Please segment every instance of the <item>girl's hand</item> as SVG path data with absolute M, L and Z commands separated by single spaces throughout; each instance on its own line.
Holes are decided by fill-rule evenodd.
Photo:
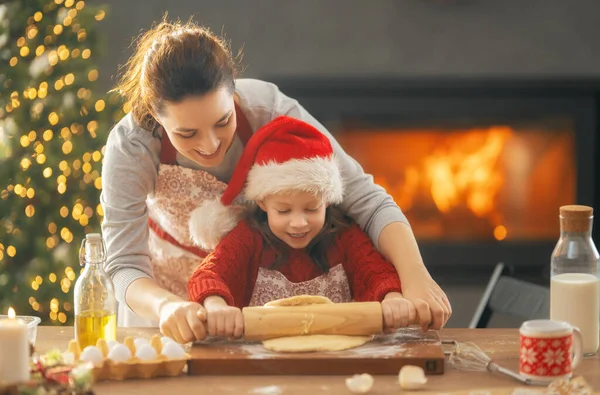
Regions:
M 417 312 L 414 304 L 410 301 L 402 297 L 402 295 L 398 293 L 388 293 L 385 297 L 381 304 L 382 308 L 384 324 L 384 329 L 391 330 L 406 327 L 415 322 L 417 322 Z
M 202 305 L 193 302 L 183 301 L 172 301 L 164 303 L 159 310 L 159 329 L 164 336 L 170 337 L 181 344 L 204 339 L 206 335 L 205 320 L 206 322 L 206 312 Z
M 209 335 L 216 336 L 236 338 L 240 338 L 243 334 L 244 330 L 244 321 L 242 313 L 240 309 L 232 306 L 228 306 L 222 298 L 217 296 L 210 296 L 203 302 L 207 312 L 208 331 Z

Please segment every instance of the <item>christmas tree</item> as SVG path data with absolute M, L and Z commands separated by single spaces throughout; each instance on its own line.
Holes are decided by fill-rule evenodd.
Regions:
M 90 232 L 99 232 L 103 213 L 98 201 L 102 183 L 100 174 L 104 146 L 109 129 L 123 114 L 120 99 L 97 93 L 98 70 L 94 64 L 102 47 L 102 36 L 98 29 L 105 16 L 105 9 L 76 0 L 19 0 L 0 5 L 0 158 L 0 312 L 5 314 L 9 306 L 14 307 L 18 315 L 37 315 L 46 323 L 69 323 L 73 316 L 72 289 L 80 271 L 78 252 L 81 240 Z

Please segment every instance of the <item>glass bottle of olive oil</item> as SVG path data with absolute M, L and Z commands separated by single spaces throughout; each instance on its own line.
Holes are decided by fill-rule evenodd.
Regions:
M 113 283 L 104 270 L 104 265 L 106 261 L 106 249 L 101 235 L 97 233 L 90 233 L 82 242 L 80 253 L 80 264 L 85 267 L 77 280 L 74 288 L 75 338 L 79 344 L 81 350 L 90 345 L 96 345 L 97 339 L 102 338 L 107 341 L 116 340 L 116 301 Z

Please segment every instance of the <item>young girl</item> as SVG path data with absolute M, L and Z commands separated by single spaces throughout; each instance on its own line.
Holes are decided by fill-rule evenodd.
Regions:
M 249 140 L 227 188 L 219 201 L 207 201 L 191 214 L 190 234 L 201 248 L 214 249 L 197 268 L 187 284 L 190 300 L 204 305 L 207 312 L 207 327 L 209 335 L 240 337 L 243 333 L 242 306 L 262 305 L 275 299 L 305 294 L 326 296 L 334 302 L 365 301 L 382 301 L 384 327 L 391 328 L 406 326 L 416 318 L 415 305 L 401 296 L 401 284 L 396 271 L 376 249 L 370 239 L 358 226 L 342 215 L 337 206 L 343 199 L 343 181 L 329 140 L 310 124 L 282 115 L 255 132 Z M 244 206 L 235 200 L 242 192 L 251 203 Z

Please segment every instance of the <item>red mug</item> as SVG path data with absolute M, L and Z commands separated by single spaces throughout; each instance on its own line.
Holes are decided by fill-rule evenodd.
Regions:
M 583 354 L 583 340 L 580 330 L 566 322 L 549 320 L 533 320 L 522 323 L 520 330 L 520 374 L 524 377 L 540 381 L 550 382 L 557 379 L 571 377 L 573 369 L 577 367 L 581 361 Z

